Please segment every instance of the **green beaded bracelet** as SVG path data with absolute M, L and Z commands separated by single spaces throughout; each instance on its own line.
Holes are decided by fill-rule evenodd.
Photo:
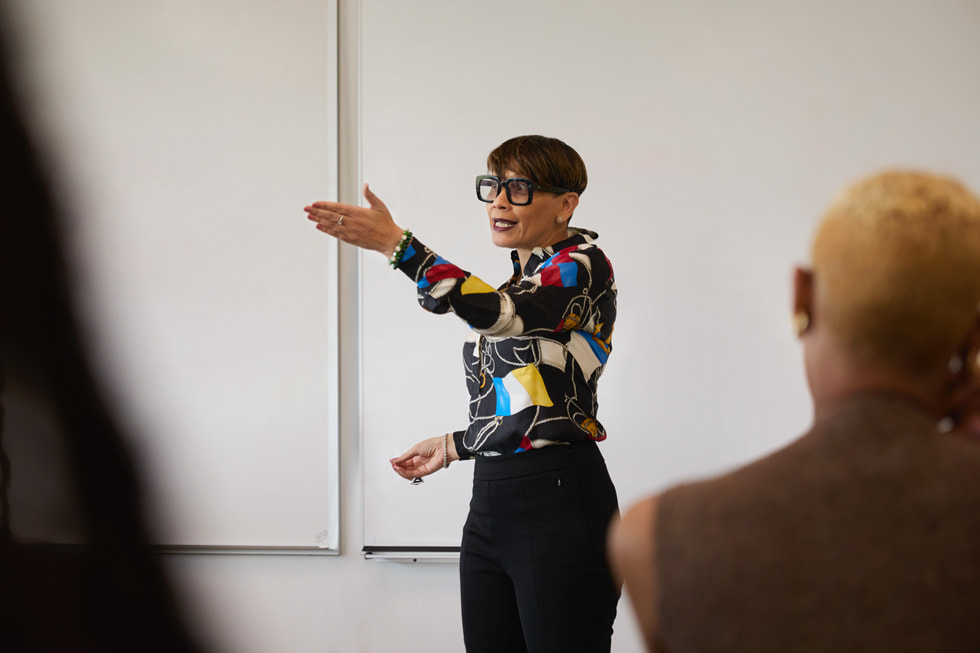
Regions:
M 402 237 L 397 245 L 390 259 L 388 259 L 388 264 L 393 268 L 397 268 L 400 264 L 409 245 L 412 239 L 413 233 L 407 229 L 403 231 Z

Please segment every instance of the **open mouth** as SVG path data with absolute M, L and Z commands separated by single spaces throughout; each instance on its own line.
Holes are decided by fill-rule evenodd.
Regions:
M 518 224 L 516 222 L 500 219 L 492 219 L 492 228 L 496 231 L 505 231 L 510 229 L 516 226 Z

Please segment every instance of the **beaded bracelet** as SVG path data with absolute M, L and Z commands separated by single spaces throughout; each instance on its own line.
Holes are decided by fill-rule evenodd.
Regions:
M 448 450 L 448 433 L 444 435 L 444 451 L 443 468 L 445 469 L 449 467 Z
M 407 229 L 403 231 L 402 237 L 397 245 L 390 259 L 388 259 L 388 264 L 393 268 L 397 268 L 400 264 L 405 253 L 412 239 L 412 232 Z

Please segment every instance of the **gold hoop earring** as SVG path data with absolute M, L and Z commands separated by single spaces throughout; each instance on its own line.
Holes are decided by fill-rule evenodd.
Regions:
M 793 316 L 792 321 L 795 334 L 797 338 L 800 338 L 808 329 L 810 323 L 809 314 L 805 311 L 798 311 Z

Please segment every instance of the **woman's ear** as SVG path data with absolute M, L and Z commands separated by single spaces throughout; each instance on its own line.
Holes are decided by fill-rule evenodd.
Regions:
M 564 222 L 568 222 L 571 218 L 579 203 L 579 197 L 578 193 L 572 192 L 567 192 L 560 196 L 561 200 L 561 211 Z
M 814 316 L 814 304 L 813 271 L 807 268 L 796 267 L 794 271 L 793 286 L 793 322 L 797 337 L 801 337 L 805 333 L 813 326 Z

